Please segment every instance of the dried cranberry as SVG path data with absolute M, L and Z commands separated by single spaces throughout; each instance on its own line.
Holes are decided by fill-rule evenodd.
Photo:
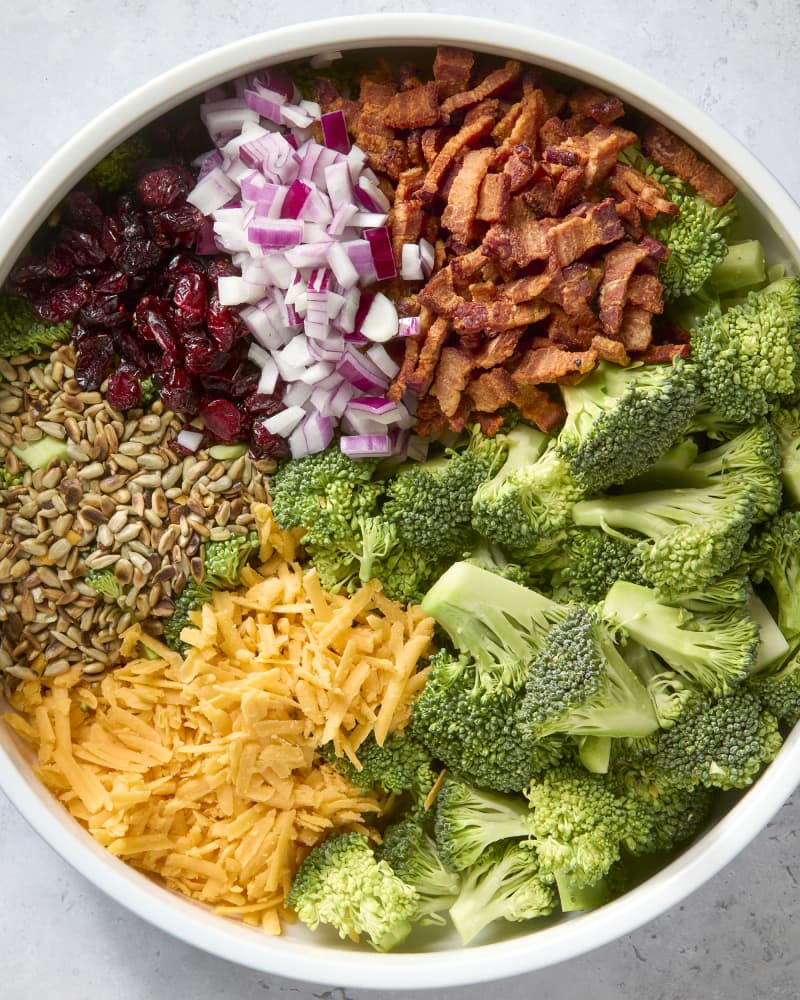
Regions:
M 172 298 L 178 317 L 179 322 L 183 327 L 198 325 L 202 323 L 205 318 L 208 303 L 207 288 L 207 283 L 204 275 L 196 273 L 188 273 L 180 276 L 175 283 Z
M 136 308 L 134 316 L 134 322 L 142 337 L 147 340 L 154 341 L 164 353 L 168 363 L 174 360 L 179 350 L 169 303 L 154 296 L 146 296 L 141 299 Z
M 92 290 L 90 284 L 84 280 L 79 280 L 68 285 L 59 288 L 53 289 L 43 297 L 33 302 L 33 309 L 39 317 L 47 322 L 56 324 L 64 321 L 72 316 L 88 301 Z
M 121 271 L 116 270 L 109 273 L 98 282 L 95 286 L 95 292 L 107 294 L 114 294 L 126 291 L 130 284 L 128 275 Z
M 99 205 L 85 192 L 78 190 L 73 190 L 66 197 L 64 201 L 67 216 L 74 225 L 87 232 L 99 233 L 103 227 L 104 221 L 104 215 Z
M 74 372 L 75 379 L 82 390 L 87 391 L 97 390 L 108 374 L 114 354 L 114 346 L 111 337 L 107 335 L 85 336 L 80 341 Z
M 74 269 L 74 258 L 69 248 L 62 244 L 57 244 L 48 253 L 46 260 L 48 276 L 56 279 L 68 276 Z
M 45 262 L 36 258 L 27 258 L 18 262 L 11 271 L 8 281 L 8 287 L 11 294 L 24 298 L 31 299 L 40 295 L 45 281 L 48 277 L 48 270 Z
M 215 279 L 225 276 L 235 276 L 239 273 L 229 258 L 225 257 L 214 257 L 208 262 L 207 269 L 207 274 L 210 279 Z
M 240 333 L 242 325 L 239 315 L 230 307 L 222 306 L 216 292 L 212 292 L 209 300 L 206 318 L 206 326 L 220 348 L 225 351 L 229 351 Z
M 252 441 L 251 450 L 258 458 L 280 458 L 289 454 L 289 448 L 286 440 L 267 430 L 265 423 L 268 417 L 262 415 L 254 420 L 252 428 Z
M 229 359 L 227 354 L 221 351 L 207 335 L 201 331 L 189 331 L 181 335 L 181 342 L 184 352 L 186 369 L 193 374 L 200 375 L 208 375 L 218 371 L 226 365 Z
M 102 264 L 106 259 L 107 255 L 97 236 L 90 233 L 83 232 L 73 229 L 64 228 L 60 232 L 60 244 L 71 256 L 76 269 L 89 268 Z
M 231 384 L 231 394 L 238 399 L 251 395 L 256 390 L 261 374 L 259 370 L 254 368 L 250 365 L 241 365 L 233 377 Z
M 207 429 L 222 441 L 234 441 L 241 433 L 241 416 L 235 405 L 226 399 L 215 399 L 201 405 L 199 412 L 202 417 Z
M 256 392 L 251 394 L 245 398 L 241 404 L 246 413 L 259 416 L 270 417 L 283 410 L 284 406 L 283 402 L 275 395 L 260 394 Z
M 116 214 L 125 239 L 130 239 L 146 236 L 145 214 L 138 208 L 133 195 L 123 195 L 117 200 Z
M 182 204 L 151 213 L 148 218 L 148 229 L 153 239 L 160 247 L 167 248 L 177 246 L 193 246 L 196 234 L 203 225 L 204 217 L 199 210 L 188 204 Z
M 140 371 L 149 372 L 160 366 L 162 357 L 161 352 L 157 351 L 157 357 L 154 361 L 150 356 L 145 343 L 127 329 L 113 331 L 113 335 L 118 354 L 124 359 L 128 361 Z
M 165 279 L 172 281 L 183 275 L 192 274 L 205 275 L 205 266 L 203 261 L 199 258 L 192 254 L 184 252 L 179 252 L 173 256 L 164 268 L 163 273 Z
M 131 368 L 121 367 L 109 376 L 107 397 L 110 404 L 118 410 L 123 411 L 138 405 L 141 401 L 141 389 L 140 380 Z
M 159 391 L 165 407 L 175 412 L 193 414 L 197 412 L 197 396 L 194 390 L 190 375 L 183 369 L 171 363 L 154 377 L 154 382 Z
M 115 295 L 104 295 L 94 292 L 79 312 L 78 316 L 81 322 L 87 326 L 111 330 L 127 325 L 130 320 L 130 316 L 125 306 L 121 304 L 119 297 Z
M 136 193 L 141 204 L 146 208 L 163 209 L 171 205 L 188 194 L 194 183 L 191 173 L 180 167 L 164 167 L 150 171 L 140 178 L 136 187 Z
M 151 239 L 135 238 L 125 242 L 119 260 L 115 260 L 122 270 L 131 275 L 140 275 L 153 269 L 160 263 L 161 255 L 159 248 Z
M 109 258 L 117 264 L 120 262 L 125 246 L 124 230 L 121 222 L 118 218 L 112 217 L 106 217 L 100 237 L 100 243 Z

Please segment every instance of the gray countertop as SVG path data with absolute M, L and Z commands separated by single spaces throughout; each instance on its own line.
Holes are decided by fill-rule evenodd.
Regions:
M 795 198 L 800 200 L 800 161 L 797 132 L 800 97 L 800 4 L 795 0 L 682 0 L 652 5 L 630 0 L 535 2 L 517 0 L 369 3 L 364 0 L 332 6 L 317 0 L 296 0 L 290 5 L 240 0 L 54 0 L 16 4 L 3 0 L 0 64 L 4 85 L 0 93 L 1 211 L 60 144 L 105 107 L 151 77 L 200 52 L 262 30 L 336 13 L 415 12 L 468 13 L 535 27 L 587 43 L 627 61 L 681 93 L 730 130 L 772 169 Z M 126 912 L 77 874 L 36 837 L 0 793 L 0 995 L 7 1000 L 30 1000 L 55 995 L 61 1000 L 165 1000 L 176 996 L 196 1000 L 246 1000 L 267 995 L 308 1000 L 375 1000 L 397 994 L 305 985 L 238 968 L 173 940 Z M 590 995 L 594 1000 L 794 1000 L 800 993 L 800 795 L 796 795 L 735 862 L 676 909 L 617 942 L 567 964 L 495 986 L 501 997 L 564 1000 Z M 437 991 L 436 997 L 483 998 L 489 987 Z

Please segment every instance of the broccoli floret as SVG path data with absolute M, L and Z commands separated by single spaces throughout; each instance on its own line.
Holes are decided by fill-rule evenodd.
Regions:
M 454 564 L 443 574 L 426 595 L 421 608 L 436 620 L 460 652 L 473 658 L 478 665 L 481 682 L 488 690 L 499 683 L 519 690 L 524 682 L 529 665 L 553 624 L 563 618 L 565 608 L 538 593 L 463 560 Z
M 127 587 L 118 581 L 112 568 L 100 570 L 95 570 L 91 569 L 87 571 L 85 578 L 86 583 L 94 589 L 99 594 L 111 601 L 116 601 L 126 593 Z
M 688 682 L 674 671 L 668 669 L 652 652 L 633 640 L 628 640 L 623 651 L 625 661 L 642 683 L 646 686 L 659 726 L 664 729 L 670 728 L 680 716 L 686 703 L 694 695 L 694 690 Z
M 756 487 L 745 480 L 727 478 L 704 487 L 672 489 L 595 498 L 575 504 L 572 517 L 577 525 L 599 527 L 613 536 L 623 540 L 632 538 L 629 531 L 644 536 L 635 549 L 643 577 L 665 593 L 700 589 L 727 573 L 737 561 L 747 540 L 756 511 Z
M 21 470 L 13 474 L 5 465 L 0 465 L 0 489 L 7 490 L 21 484 L 23 479 L 23 474 Z
M 800 408 L 776 408 L 771 415 L 771 422 L 779 443 L 783 484 L 787 499 L 794 506 L 800 505 Z
M 688 470 L 699 454 L 698 444 L 689 436 L 680 441 L 652 463 L 644 472 L 623 484 L 621 492 L 634 492 L 664 488 L 668 486 L 686 485 L 685 481 Z
M 620 857 L 620 845 L 627 827 L 628 810 L 613 792 L 603 777 L 591 774 L 576 765 L 567 765 L 546 771 L 526 792 L 533 813 L 532 830 L 543 876 L 552 880 L 559 874 L 567 878 L 578 888 L 595 884 L 604 878 L 612 866 Z
M 12 445 L 12 452 L 31 469 L 45 469 L 54 461 L 58 462 L 67 461 L 68 457 L 68 450 L 67 441 L 45 433 L 39 440 Z
M 379 856 L 402 881 L 414 888 L 420 898 L 418 913 L 430 915 L 450 907 L 459 893 L 461 881 L 459 874 L 445 867 L 436 844 L 417 817 L 410 816 L 388 827 L 384 834 Z
M 153 382 L 152 376 L 148 376 L 140 381 L 140 390 L 141 394 L 139 403 L 138 405 L 143 408 L 147 408 L 159 397 L 159 393 Z
M 456 872 L 470 867 L 491 844 L 503 840 L 529 837 L 531 816 L 528 804 L 522 797 L 514 797 L 477 789 L 449 775 L 445 780 L 436 800 L 435 837 L 443 862 Z
M 692 329 L 692 354 L 701 376 L 703 394 L 711 408 L 726 414 L 730 420 L 748 424 L 766 415 L 775 404 L 796 397 L 800 380 L 800 277 L 782 278 L 758 292 L 750 292 L 745 301 L 730 308 L 720 316 L 711 314 Z
M 763 708 L 755 694 L 746 686 L 740 686 L 721 697 L 700 693 L 688 701 L 681 715 L 670 729 L 661 731 L 648 744 L 645 757 L 677 786 L 692 788 L 698 785 L 726 789 L 746 787 L 752 783 L 766 764 L 772 761 L 782 745 L 777 719 Z
M 713 206 L 701 196 L 687 190 L 681 193 L 670 191 L 669 198 L 680 208 L 676 216 L 658 215 L 649 228 L 651 235 L 667 246 L 670 252 L 659 268 L 659 276 L 664 286 L 665 299 L 671 300 L 697 292 L 711 276 L 716 266 L 725 260 L 728 249 L 724 231 L 736 217 L 736 205 L 732 200 L 720 207 Z
M 0 292 L 0 356 L 7 358 L 25 354 L 38 354 L 55 344 L 69 339 L 74 324 L 71 319 L 58 324 L 51 324 L 39 318 L 28 301 Z
M 410 790 L 425 796 L 436 778 L 431 766 L 431 755 L 418 739 L 404 732 L 389 734 L 382 746 L 377 743 L 371 733 L 356 751 L 361 767 L 357 769 L 350 760 L 336 756 L 332 743 L 323 748 L 323 756 L 332 763 L 356 786 L 365 789 L 380 787 L 388 792 L 397 793 Z
M 311 851 L 296 874 L 286 901 L 296 912 L 301 922 L 314 931 L 321 924 L 329 924 L 344 938 L 357 940 L 364 934 L 377 951 L 388 951 L 404 940 L 419 914 L 420 899 L 418 893 L 395 874 L 386 862 L 378 860 L 364 834 L 346 833 L 333 836 Z
M 132 186 L 136 178 L 134 169 L 138 161 L 148 156 L 150 151 L 148 143 L 140 133 L 125 140 L 94 166 L 87 176 L 102 189 L 112 194 L 120 192 L 124 188 Z
M 533 846 L 521 842 L 492 847 L 464 874 L 461 891 L 449 913 L 463 944 L 467 944 L 489 925 L 498 920 L 518 922 L 548 915 L 554 910 L 556 903 L 555 891 L 540 876 L 537 854 Z
M 768 712 L 772 713 L 782 724 L 792 727 L 800 720 L 800 652 L 796 651 L 780 669 L 771 673 L 759 674 L 750 681 L 750 686 Z
M 363 71 L 363 65 L 359 60 L 350 56 L 346 56 L 336 60 L 327 66 L 318 68 L 309 65 L 307 61 L 291 67 L 289 71 L 293 81 L 304 99 L 314 100 L 315 81 L 320 79 L 329 81 L 342 96 L 350 96 Z
M 744 560 L 755 583 L 766 582 L 774 593 L 777 604 L 779 630 L 790 643 L 800 639 L 800 511 L 783 511 L 753 534 L 744 555 Z
M 756 623 L 743 611 L 737 608 L 725 609 L 716 613 L 691 612 L 686 608 L 670 606 L 661 601 L 656 591 L 627 582 L 617 582 L 611 587 L 602 607 L 602 615 L 613 629 L 618 629 L 662 658 L 669 667 L 693 684 L 713 693 L 722 693 L 743 680 L 753 666 L 759 641 L 759 632 Z
M 558 733 L 571 736 L 644 737 L 658 729 L 658 722 L 647 691 L 616 648 L 611 637 L 603 627 L 597 614 L 584 605 L 577 605 L 567 610 L 564 620 L 553 627 L 531 666 L 520 710 L 524 727 L 535 741 Z
M 455 775 L 472 784 L 502 792 L 521 791 L 534 776 L 568 755 L 569 750 L 560 739 L 552 738 L 532 746 L 519 729 L 516 716 L 518 692 L 500 684 L 487 693 L 479 678 L 480 671 L 476 664 L 466 659 L 456 659 L 443 650 L 431 658 L 432 669 L 424 688 L 413 706 L 411 727 L 413 735 L 427 747 L 433 757 L 441 762 Z
M 692 590 L 670 596 L 665 602 L 686 608 L 691 611 L 715 612 L 724 607 L 742 607 L 750 601 L 752 594 L 752 587 L 749 579 L 739 567 L 700 590 Z
M 174 611 L 164 622 L 164 640 L 169 647 L 185 655 L 188 646 L 180 639 L 182 630 L 192 624 L 190 614 L 212 599 L 214 592 L 218 590 L 235 589 L 239 584 L 242 570 L 249 560 L 259 550 L 259 540 L 256 531 L 244 535 L 234 536 L 225 541 L 210 542 L 205 545 L 203 555 L 203 576 L 200 582 L 192 579 L 174 602 Z
M 585 601 L 593 603 L 602 600 L 610 587 L 616 580 L 625 580 L 636 583 L 645 583 L 636 549 L 636 541 L 611 536 L 597 528 L 574 528 L 567 532 L 561 544 L 561 551 L 564 557 L 563 563 L 553 575 L 552 582 L 555 597 L 560 601 Z
M 428 555 L 428 559 L 438 560 L 463 556 L 475 543 L 475 533 L 471 522 L 473 497 L 479 486 L 493 475 L 505 452 L 502 437 L 489 439 L 476 429 L 472 434 L 467 448 L 458 452 L 449 449 L 443 456 L 404 467 L 388 483 L 382 514 L 396 523 L 400 542 Z

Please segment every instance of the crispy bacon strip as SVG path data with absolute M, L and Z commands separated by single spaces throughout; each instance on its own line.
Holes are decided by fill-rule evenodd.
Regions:
M 598 203 L 590 203 L 579 206 L 571 211 L 566 219 L 549 228 L 546 234 L 547 248 L 551 266 L 562 268 L 576 260 L 589 250 L 600 245 L 606 245 L 622 238 L 624 231 L 612 199 L 608 198 Z
M 511 194 L 515 194 L 529 184 L 535 175 L 535 166 L 532 152 L 530 147 L 524 144 L 520 144 L 514 147 L 504 166 L 503 173 L 509 178 L 509 189 Z
M 488 148 L 467 151 L 457 175 L 449 191 L 447 205 L 442 215 L 441 224 L 458 238 L 466 242 L 470 239 L 479 199 L 479 193 L 493 156 L 493 150 Z
M 480 190 L 475 219 L 492 223 L 503 221 L 510 196 L 510 178 L 506 173 L 497 174 L 490 173 L 485 176 Z
M 456 413 L 471 370 L 473 365 L 470 355 L 458 347 L 444 347 L 441 351 L 434 380 L 429 391 L 431 396 L 438 400 L 442 413 L 447 417 L 453 417 Z
M 401 262 L 403 244 L 416 243 L 420 238 L 424 221 L 424 215 L 421 204 L 413 196 L 423 182 L 424 172 L 423 167 L 415 167 L 404 171 L 400 174 L 388 222 L 395 262 L 399 269 Z
M 408 387 L 408 381 L 416 367 L 420 352 L 420 343 L 418 338 L 407 337 L 404 341 L 404 355 L 401 367 L 387 393 L 387 397 L 396 402 L 400 402 Z
M 600 358 L 621 366 L 626 366 L 631 362 L 624 345 L 620 341 L 601 335 L 596 335 L 591 342 L 591 347 L 596 350 Z
M 524 419 L 534 424 L 545 433 L 552 433 L 563 421 L 566 414 L 562 405 L 551 398 L 546 391 L 529 384 L 519 382 L 514 374 L 511 375 L 517 387 L 518 395 L 516 403 Z
M 497 413 L 492 414 L 482 413 L 473 414 L 484 436 L 491 438 L 495 436 L 502 427 L 505 421 L 504 415 Z
M 428 202 L 433 199 L 445 174 L 461 151 L 489 133 L 494 123 L 494 119 L 488 114 L 462 127 L 457 134 L 448 139 L 432 163 L 418 196 L 423 202 Z
M 623 311 L 627 296 L 628 285 L 637 265 L 649 255 L 647 247 L 627 241 L 611 248 L 605 256 L 605 271 L 600 285 L 598 299 L 600 320 L 606 333 L 615 333 L 619 331 L 623 318 Z
M 433 73 L 440 98 L 447 98 L 468 88 L 471 74 L 474 64 L 474 54 L 468 50 L 440 45 L 437 49 L 433 65 Z
M 551 162 L 557 162 L 567 166 L 582 165 L 584 172 L 584 187 L 589 188 L 603 181 L 610 173 L 616 164 L 618 155 L 622 150 L 636 141 L 636 134 L 617 126 L 608 127 L 598 124 L 590 131 L 582 135 L 571 136 L 559 145 L 547 147 L 545 151 L 545 159 Z
M 561 346 L 570 351 L 581 351 L 589 349 L 596 334 L 596 330 L 592 327 L 581 327 L 576 319 L 572 318 L 557 306 L 552 306 L 550 320 L 547 327 L 549 340 L 553 343 Z
M 628 284 L 626 303 L 639 306 L 651 313 L 661 314 L 664 308 L 663 293 L 663 285 L 657 276 L 650 274 L 634 274 Z
M 473 364 L 476 369 L 490 369 L 503 364 L 513 356 L 522 337 L 526 330 L 525 326 L 503 331 L 485 341 L 479 351 L 473 355 Z
M 671 362 L 675 356 L 686 357 L 690 356 L 691 348 L 689 344 L 677 343 L 679 344 L 663 344 L 653 345 L 638 355 L 637 360 L 650 364 Z
M 512 302 L 517 303 L 527 302 L 540 296 L 549 288 L 553 280 L 553 275 L 547 272 L 534 275 L 529 275 L 498 286 L 498 292 L 499 296 Z
M 418 294 L 419 302 L 439 315 L 446 316 L 452 315 L 455 308 L 464 301 L 457 293 L 454 286 L 453 273 L 449 265 L 438 269 L 428 283 Z
M 483 248 L 480 246 L 470 252 L 452 259 L 450 263 L 454 284 L 463 285 L 470 283 L 485 267 L 487 260 L 483 253 Z
M 539 219 L 521 195 L 510 200 L 506 215 L 506 221 L 492 226 L 485 237 L 483 244 L 486 254 L 497 260 L 501 267 L 509 267 L 515 265 L 525 267 L 533 261 L 547 259 L 550 253 L 548 235 L 551 229 L 559 225 L 562 220 L 554 219 Z
M 502 92 L 521 75 L 522 65 L 518 61 L 508 60 L 503 68 L 493 71 L 476 86 L 470 90 L 455 93 L 442 102 L 441 109 L 444 114 L 451 114 L 471 107 L 490 97 Z
M 625 112 L 624 106 L 618 97 L 607 95 L 595 88 L 583 87 L 573 92 L 569 99 L 569 106 L 573 114 L 588 116 L 600 123 L 607 126 L 623 116 Z
M 513 402 L 518 398 L 518 390 L 509 372 L 502 368 L 497 367 L 472 378 L 469 382 L 466 390 L 476 410 L 492 413 Z
M 646 219 L 653 219 L 659 212 L 672 216 L 678 213 L 678 206 L 666 197 L 666 189 L 656 180 L 643 174 L 631 166 L 618 162 L 614 168 L 610 182 L 610 189 L 619 199 L 631 202 Z
M 418 128 L 435 125 L 440 117 L 437 86 L 435 82 L 431 82 L 398 92 L 390 100 L 384 111 L 384 124 L 395 129 L 405 129 Z
M 529 325 L 542 319 L 549 314 L 549 306 L 542 302 L 530 302 L 519 304 L 499 300 L 492 302 L 462 302 L 453 310 L 453 325 L 458 332 L 501 331 Z
M 688 182 L 699 194 L 716 207 L 721 207 L 736 194 L 737 188 L 718 170 L 710 164 L 700 159 L 690 146 L 663 126 L 653 123 L 646 128 L 643 138 L 643 149 L 648 156 L 669 172 Z
M 426 335 L 418 358 L 416 367 L 407 379 L 407 387 L 417 392 L 420 397 L 425 395 L 430 387 L 443 345 L 449 331 L 449 326 L 446 317 L 437 317 L 432 323 Z
M 650 346 L 652 339 L 652 314 L 638 306 L 628 305 L 624 308 L 622 321 L 618 333 L 619 338 L 628 351 L 644 351 Z
M 525 383 L 535 386 L 545 383 L 556 383 L 568 376 L 588 374 L 597 364 L 598 352 L 592 348 L 581 352 L 568 352 L 554 345 L 530 351 L 514 370 L 514 378 L 517 383 Z
M 511 127 L 495 154 L 495 164 L 498 168 L 507 160 L 516 146 L 525 145 L 535 153 L 537 149 L 540 130 L 547 116 L 547 107 L 544 93 L 539 89 L 535 89 L 524 96 L 523 100 L 519 104 L 519 113 L 515 118 Z M 500 126 L 498 122 L 498 126 L 493 133 L 493 137 Z

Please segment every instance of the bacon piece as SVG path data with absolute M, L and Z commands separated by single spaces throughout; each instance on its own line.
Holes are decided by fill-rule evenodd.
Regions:
M 649 255 L 647 247 L 627 241 L 609 249 L 605 257 L 605 271 L 600 285 L 598 299 L 599 317 L 606 333 L 617 333 L 621 326 L 629 281 L 637 265 Z
M 565 348 L 570 351 L 581 351 L 589 349 L 597 332 L 592 328 L 581 327 L 575 319 L 569 316 L 557 306 L 553 306 L 551 310 L 550 321 L 548 325 L 548 338 L 552 343 Z
M 458 238 L 466 242 L 470 239 L 478 203 L 479 192 L 493 156 L 493 150 L 488 148 L 467 151 L 457 175 L 449 191 L 447 203 L 441 219 L 442 225 L 453 233 Z
M 503 68 L 493 71 L 472 89 L 451 95 L 441 104 L 441 109 L 444 114 L 451 114 L 473 106 L 487 98 L 500 93 L 518 79 L 522 71 L 522 65 L 518 61 L 508 60 Z
M 461 396 L 467 384 L 469 374 L 473 366 L 472 359 L 468 353 L 457 347 L 444 347 L 441 352 L 433 382 L 428 393 L 438 400 L 441 411 L 447 417 L 454 416 L 458 408 Z
M 408 154 L 405 142 L 395 139 L 393 130 L 384 123 L 384 115 L 386 107 L 398 90 L 394 83 L 362 76 L 360 88 L 361 111 L 354 125 L 355 138 L 358 145 L 367 153 L 371 166 L 379 172 L 384 173 L 396 181 L 401 173 L 408 165 Z
M 464 125 L 468 125 L 478 118 L 484 115 L 491 115 L 495 121 L 501 115 L 501 101 L 496 98 L 488 98 L 469 110 L 465 116 L 463 122 Z
M 444 317 L 437 317 L 433 322 L 428 330 L 421 348 L 415 369 L 407 379 L 407 387 L 417 392 L 420 397 L 424 396 L 430 387 L 443 345 L 449 331 L 448 320 Z
M 395 261 L 398 268 L 401 264 L 403 244 L 417 243 L 421 235 L 424 219 L 423 210 L 420 202 L 412 197 L 422 184 L 425 172 L 422 167 L 415 167 L 404 171 L 399 176 L 393 204 L 389 216 L 388 223 Z
M 523 100 L 512 104 L 497 123 L 492 131 L 492 138 L 497 141 L 501 142 L 508 137 L 515 123 L 519 117 L 525 105 Z
M 519 304 L 497 300 L 493 302 L 462 302 L 456 306 L 453 312 L 453 325 L 458 332 L 500 331 L 529 325 L 543 319 L 549 313 L 549 306 L 540 302 L 531 302 Z
M 618 333 L 619 339 L 628 351 L 642 351 L 648 348 L 652 340 L 652 314 L 638 306 L 626 305 L 623 311 L 623 318 Z
M 610 190 L 621 199 L 631 202 L 646 219 L 653 219 L 659 212 L 672 216 L 678 214 L 678 206 L 666 197 L 666 189 L 655 178 L 646 176 L 631 166 L 618 162 L 614 168 L 610 182 Z
M 510 178 L 506 173 L 499 174 L 486 174 L 480 189 L 478 202 L 475 219 L 492 223 L 499 222 L 504 218 L 510 195 Z
M 500 167 L 511 154 L 517 145 L 527 145 L 535 154 L 537 147 L 539 133 L 547 115 L 546 101 L 543 93 L 539 88 L 524 96 L 522 101 L 513 107 L 519 107 L 519 114 L 515 117 L 510 129 L 495 154 L 495 165 Z M 498 130 L 502 123 L 498 123 L 493 133 L 493 137 L 498 138 Z
M 575 91 L 569 98 L 569 106 L 574 114 L 579 115 L 589 116 L 601 124 L 608 126 L 624 115 L 625 109 L 618 97 L 607 95 L 595 88 L 583 87 Z
M 525 383 L 536 386 L 545 383 L 556 383 L 568 376 L 588 374 L 596 365 L 598 356 L 597 351 L 590 349 L 580 352 L 566 351 L 552 345 L 547 347 L 533 350 L 524 356 L 520 363 L 514 370 L 514 378 L 517 383 Z
M 664 308 L 663 293 L 663 284 L 655 275 L 647 274 L 634 274 L 628 284 L 626 303 L 639 306 L 654 314 L 661 314 Z
M 515 264 L 520 267 L 526 266 L 533 261 L 547 259 L 550 252 L 548 238 L 549 231 L 561 221 L 556 219 L 539 219 L 521 195 L 510 200 L 506 213 L 506 221 L 492 226 L 485 237 L 483 245 L 487 255 L 495 259 L 501 267 L 509 267 Z
M 525 420 L 535 424 L 543 433 L 551 433 L 562 423 L 566 415 L 565 409 L 562 405 L 551 398 L 547 392 L 527 383 L 521 383 L 512 375 L 518 391 L 516 404 Z
M 598 203 L 585 203 L 572 210 L 567 217 L 548 229 L 546 236 L 550 266 L 562 268 L 576 260 L 589 250 L 600 245 L 607 245 L 623 237 L 624 231 L 612 199 L 608 198 Z
M 496 367 L 471 379 L 468 384 L 466 390 L 476 410 L 492 413 L 513 402 L 518 398 L 518 390 L 509 372 L 502 368 Z
M 455 291 L 452 270 L 448 265 L 436 271 L 425 287 L 417 294 L 420 303 L 439 315 L 446 316 L 452 315 L 455 308 L 464 301 Z
M 664 169 L 686 181 L 703 197 L 716 207 L 721 207 L 736 194 L 737 188 L 718 170 L 710 164 L 700 159 L 687 143 L 660 124 L 653 123 L 646 128 L 643 138 L 643 147 L 646 154 Z
M 433 73 L 440 98 L 447 98 L 468 88 L 471 74 L 474 64 L 474 54 L 468 50 L 447 46 L 438 46 L 433 65 Z
M 435 125 L 440 117 L 437 86 L 435 82 L 431 82 L 398 92 L 390 100 L 384 111 L 384 123 L 391 128 L 400 129 L 418 128 Z
M 617 126 L 609 127 L 599 124 L 583 135 L 570 136 L 563 143 L 545 148 L 545 159 L 549 162 L 557 162 L 569 166 L 581 165 L 584 169 L 584 185 L 587 189 L 603 181 L 610 173 L 616 164 L 618 155 L 622 150 L 636 141 L 636 134 Z
M 430 437 L 435 436 L 442 432 L 447 424 L 446 419 L 442 413 L 436 398 L 429 396 L 419 400 L 417 407 L 417 420 L 414 429 L 417 434 L 423 437 Z
M 596 335 L 591 342 L 591 347 L 596 350 L 600 358 L 621 366 L 626 366 L 631 362 L 624 345 L 620 341 L 601 335 Z
M 691 350 L 690 344 L 681 344 L 663 344 L 653 345 L 638 355 L 637 360 L 650 364 L 663 363 L 670 362 L 675 356 L 685 357 L 689 357 Z
M 449 264 L 452 274 L 454 284 L 459 285 L 467 284 L 480 273 L 487 263 L 487 259 L 483 253 L 482 246 L 452 259 Z
M 423 157 L 426 164 L 430 166 L 435 160 L 451 133 L 447 128 L 430 128 L 423 131 L 420 142 Z
M 559 118 L 554 116 L 545 120 L 540 129 L 539 134 L 539 143 L 544 148 L 557 145 L 566 141 L 568 137 L 563 121 Z
M 401 367 L 387 393 L 387 398 L 397 402 L 401 400 L 407 389 L 409 379 L 416 367 L 420 352 L 419 338 L 409 337 L 404 339 L 404 355 Z
M 594 296 L 602 277 L 602 268 L 592 266 L 583 262 L 576 262 L 559 271 L 550 272 L 551 282 L 542 294 L 546 300 L 559 306 L 571 317 L 587 325 L 591 325 L 596 320 L 589 303 Z
M 473 364 L 476 369 L 490 369 L 507 361 L 513 356 L 522 337 L 526 330 L 525 326 L 503 331 L 485 341 L 478 352 L 473 355 Z
M 479 425 L 484 436 L 491 438 L 495 436 L 502 427 L 505 421 L 504 415 L 496 413 L 491 414 L 483 413 L 476 413 L 472 415 Z
M 534 275 L 529 275 L 498 286 L 498 295 L 503 298 L 515 303 L 523 303 L 539 297 L 549 288 L 553 280 L 553 275 L 547 272 Z
M 431 165 L 422 188 L 418 193 L 420 200 L 427 202 L 433 199 L 445 174 L 461 151 L 489 133 L 494 123 L 494 119 L 489 115 L 485 115 L 460 129 L 458 133 L 447 140 Z
M 534 177 L 535 169 L 532 151 L 526 144 L 520 144 L 514 148 L 503 169 L 503 173 L 509 178 L 509 189 L 511 194 L 516 193 L 529 184 Z

